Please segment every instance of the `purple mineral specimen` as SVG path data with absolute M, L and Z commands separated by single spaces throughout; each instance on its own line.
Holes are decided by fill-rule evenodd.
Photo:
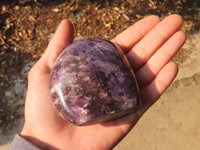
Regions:
M 73 43 L 64 50 L 57 59 L 53 69 L 52 70 L 50 78 L 50 94 L 54 105 L 57 109 L 62 117 L 76 125 L 86 125 L 118 118 L 132 112 L 136 111 L 140 104 L 140 98 L 136 80 L 132 71 L 125 65 L 114 44 L 108 41 L 100 39 L 84 39 Z

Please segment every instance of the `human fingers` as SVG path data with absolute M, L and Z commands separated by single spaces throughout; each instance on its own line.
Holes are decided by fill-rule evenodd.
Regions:
M 167 63 L 157 75 L 152 82 L 147 85 L 146 87 L 142 88 L 140 92 L 141 92 L 141 97 L 143 106 L 144 105 L 149 104 L 153 104 L 162 94 L 168 87 L 174 79 L 176 77 L 178 70 L 178 68 L 176 64 L 172 62 Z
M 179 15 L 173 14 L 175 15 L 171 15 L 166 18 L 158 24 L 150 31 L 146 34 L 146 36 L 142 39 L 127 53 L 127 57 L 131 65 L 134 70 L 137 70 L 148 61 L 148 60 L 162 44 L 166 42 L 171 36 L 179 30 L 181 26 L 183 21 L 181 17 Z
M 157 24 L 160 22 L 160 18 L 158 16 L 152 15 L 151 15 L 137 22 L 133 25 L 131 26 L 127 29 L 115 37 L 112 41 L 114 43 L 119 46 L 123 49 L 124 53 L 126 53 L 140 40 Z
M 155 52 L 155 54 L 139 69 L 135 74 L 140 87 L 141 88 L 151 82 L 165 65 L 169 62 L 172 58 L 182 46 L 185 42 L 186 38 L 185 34 L 181 31 L 178 31 L 165 43 L 161 46 L 159 50 Z

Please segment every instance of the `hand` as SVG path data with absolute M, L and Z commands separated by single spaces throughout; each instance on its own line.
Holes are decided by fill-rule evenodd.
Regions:
M 38 145 L 42 144 L 52 148 L 63 149 L 77 149 L 100 150 L 113 148 L 132 128 L 145 111 L 157 100 L 170 84 L 176 76 L 178 69 L 177 65 L 170 61 L 172 58 L 184 43 L 186 38 L 184 33 L 179 30 L 183 22 L 181 17 L 177 15 L 171 15 L 162 21 L 156 16 L 150 16 L 139 21 L 117 36 L 111 41 L 122 48 L 130 63 L 134 71 L 139 84 L 142 101 L 142 107 L 136 112 L 117 120 L 86 126 L 75 126 L 61 118 L 53 107 L 48 91 L 49 85 L 49 80 L 50 72 L 57 57 L 65 47 L 72 43 L 73 39 L 73 25 L 67 20 L 63 20 L 59 26 L 54 36 L 51 40 L 44 54 L 38 62 L 34 65 L 29 74 L 28 88 L 25 107 L 25 125 L 20 135 Z

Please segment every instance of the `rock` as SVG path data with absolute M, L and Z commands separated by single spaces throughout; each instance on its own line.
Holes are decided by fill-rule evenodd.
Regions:
M 76 125 L 85 125 L 115 119 L 135 111 L 140 105 L 140 98 L 137 83 L 132 71 L 125 65 L 115 45 L 108 41 L 100 39 L 84 39 L 75 42 L 66 48 L 57 59 L 53 69 L 52 70 L 50 78 L 50 94 L 54 105 L 57 109 L 62 117 Z

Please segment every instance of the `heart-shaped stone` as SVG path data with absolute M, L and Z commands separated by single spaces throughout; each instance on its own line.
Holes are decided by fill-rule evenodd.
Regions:
M 54 105 L 57 109 L 62 117 L 76 125 L 85 125 L 115 119 L 135 111 L 140 105 L 140 97 L 136 79 L 132 70 L 128 66 L 119 54 L 118 50 L 114 44 L 108 41 L 100 39 L 84 39 L 75 42 L 69 46 L 61 53 L 57 59 L 53 69 L 52 69 L 50 77 L 50 94 Z

